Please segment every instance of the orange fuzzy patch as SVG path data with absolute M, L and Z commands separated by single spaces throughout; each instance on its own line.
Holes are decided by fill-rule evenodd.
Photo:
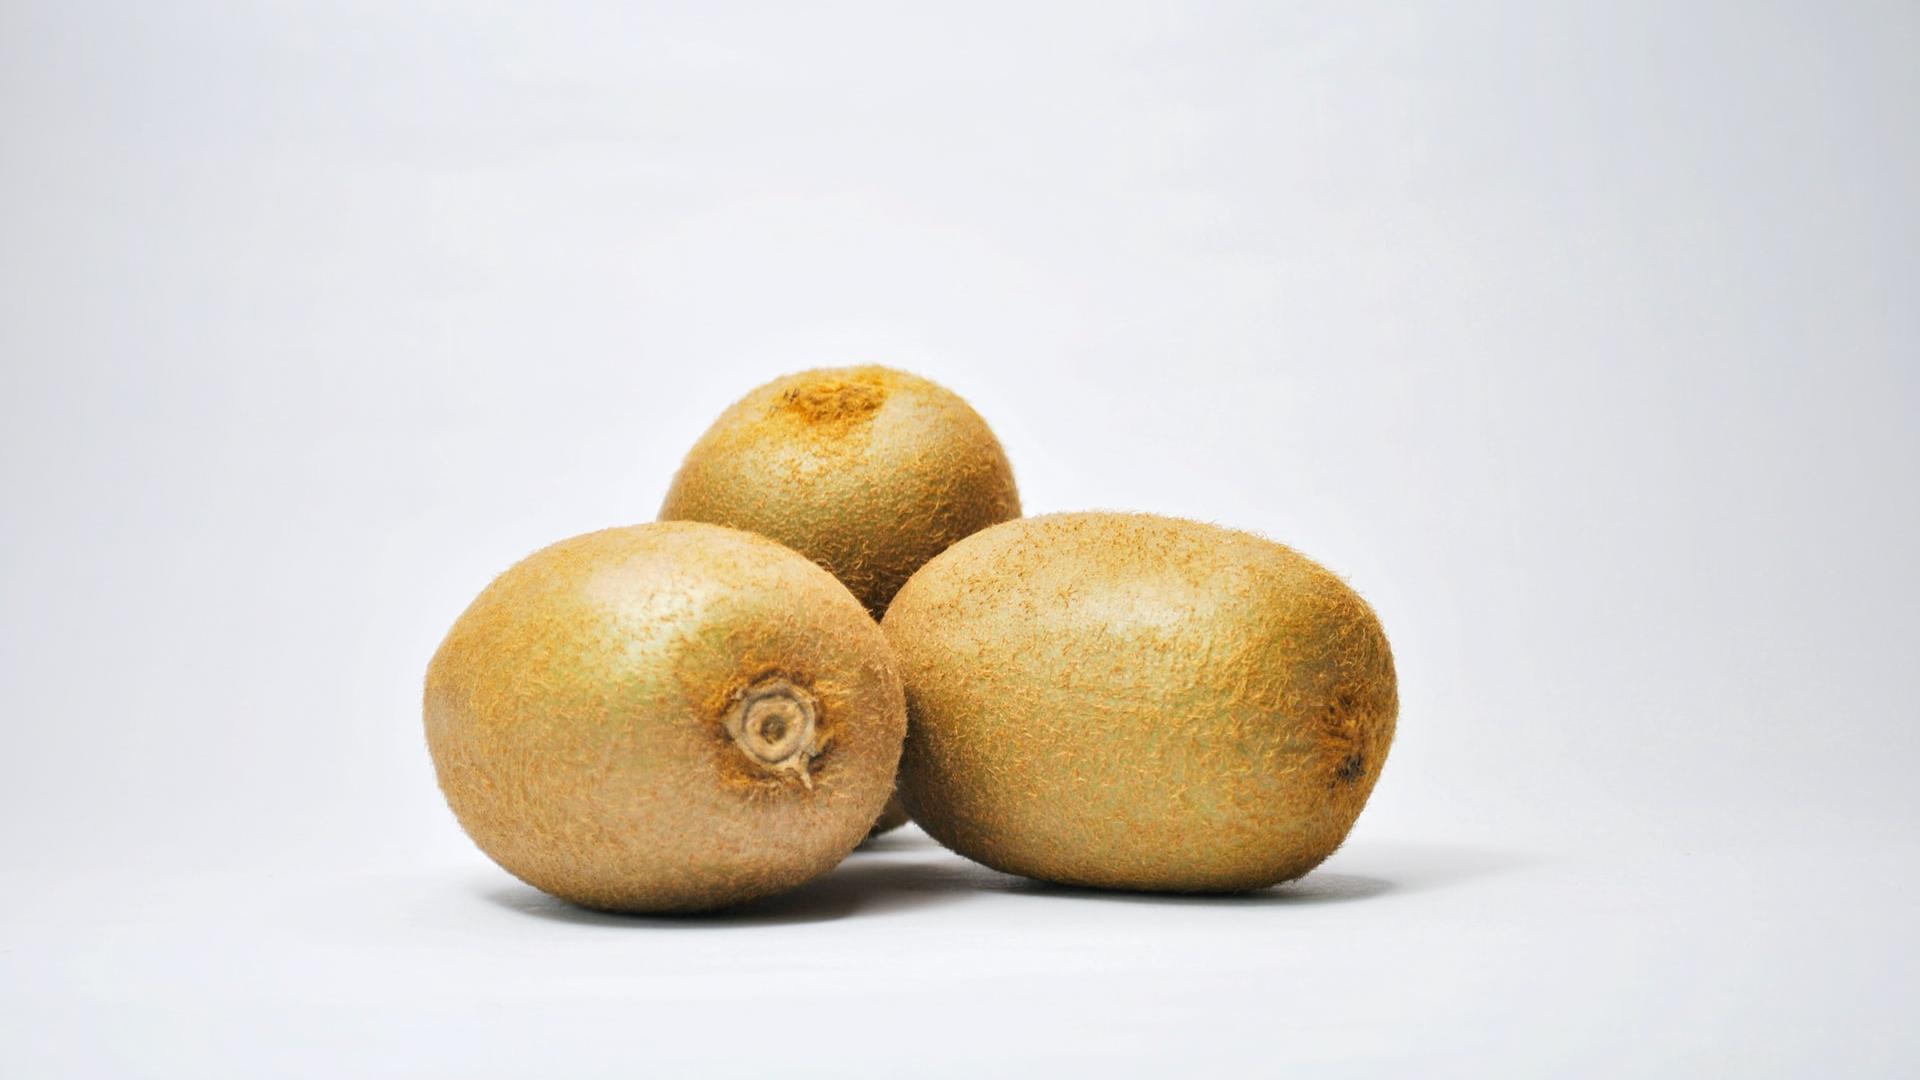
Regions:
M 783 413 L 810 425 L 834 429 L 843 429 L 870 419 L 886 401 L 888 394 L 887 388 L 876 380 L 856 377 L 850 379 L 836 378 L 794 387 L 781 395 L 777 406 Z

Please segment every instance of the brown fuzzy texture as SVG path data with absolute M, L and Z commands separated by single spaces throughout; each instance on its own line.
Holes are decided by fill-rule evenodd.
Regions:
M 1067 884 L 1136 890 L 1210 892 L 1254 889 L 1298 877 L 1326 859 L 1345 838 L 1378 778 L 1394 732 L 1399 700 L 1389 644 L 1369 605 L 1333 574 L 1283 545 L 1213 525 L 1139 514 L 1085 513 L 1028 518 L 982 531 L 934 559 L 898 593 L 883 622 L 907 690 L 910 732 L 901 767 L 901 796 L 916 822 L 954 851 L 1004 871 Z
M 881 366 L 805 371 L 764 384 L 725 411 L 689 452 L 663 503 L 660 519 L 702 521 L 744 529 L 770 537 L 814 560 L 841 580 L 878 619 L 903 583 L 930 559 L 981 528 L 1019 517 L 1021 508 L 1011 466 L 987 423 L 959 396 L 926 379 Z M 892 804 L 875 829 L 876 833 L 905 822 L 904 812 Z
M 877 836 L 906 824 L 911 819 L 897 797 L 889 801 L 882 813 L 871 828 L 870 836 Z
M 890 796 L 905 725 L 901 688 L 882 633 L 857 600 L 832 576 L 790 550 L 748 533 L 697 523 L 661 523 L 594 532 L 544 548 L 503 573 L 460 616 L 428 667 L 424 707 L 427 736 L 442 790 L 466 832 L 499 865 L 539 889 L 589 907 L 628 911 L 690 911 L 734 904 L 786 890 L 829 870 L 860 842 Z M 790 745 L 795 757 L 769 764 Z M 746 707 L 768 693 L 772 704 Z
M 1020 504 L 1010 464 L 987 424 L 962 398 L 927 380 L 885 367 L 812 370 L 780 378 L 753 391 L 726 411 L 691 449 L 674 480 L 659 514 L 661 519 L 703 521 L 761 533 L 807 556 L 837 576 L 878 618 L 899 588 L 917 569 L 956 541 L 990 525 L 1019 517 Z

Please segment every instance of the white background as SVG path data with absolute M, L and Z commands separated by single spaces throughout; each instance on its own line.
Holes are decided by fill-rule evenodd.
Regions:
M 1920 482 L 1920 13 L 1911 4 L 703 5 L 91 4 L 6 0 L 0 14 L 0 1069 L 8 1076 L 1282 1075 L 1893 1075 L 1916 1064 L 1916 548 Z M 1188 900 L 1054 891 L 975 868 L 908 831 L 792 896 L 728 918 L 656 920 L 601 917 L 545 900 L 469 846 L 436 793 L 417 714 L 421 672 L 441 633 L 494 572 L 556 538 L 652 517 L 681 453 L 730 400 L 783 371 L 864 361 L 911 368 L 966 394 L 1003 438 L 1030 512 L 1101 507 L 1170 512 L 1264 531 L 1332 565 L 1377 606 L 1403 679 L 1400 736 L 1374 799 L 1344 851 L 1303 882 L 1248 899 Z

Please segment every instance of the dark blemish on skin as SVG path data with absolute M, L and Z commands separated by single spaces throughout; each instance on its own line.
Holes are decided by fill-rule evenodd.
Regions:
M 1345 759 L 1337 769 L 1336 775 L 1339 780 L 1348 783 L 1352 783 L 1356 781 L 1363 775 L 1365 766 L 1364 755 L 1356 752 Z

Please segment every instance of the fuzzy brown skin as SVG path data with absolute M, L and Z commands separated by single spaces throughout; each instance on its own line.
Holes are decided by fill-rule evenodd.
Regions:
M 889 798 L 904 731 L 903 694 L 882 633 L 857 600 L 833 577 L 791 550 L 749 533 L 696 523 L 660 523 L 594 532 L 543 549 L 501 574 L 460 617 L 428 666 L 424 708 L 427 737 L 443 792 L 463 827 L 485 853 L 517 877 L 555 896 L 600 909 L 661 912 L 716 908 L 774 894 L 826 872 L 860 842 Z
M 962 398 L 927 380 L 884 367 L 813 370 L 783 377 L 754 390 L 723 413 L 689 452 L 670 488 L 659 515 L 662 520 L 704 521 L 760 533 L 808 556 L 839 578 L 878 619 L 903 583 L 927 561 L 964 536 L 1020 515 L 1020 502 L 1009 462 L 986 423 Z
M 1073 885 L 1152 891 L 1223 892 L 1265 887 L 1303 875 L 1335 851 L 1359 814 L 1385 762 L 1398 711 L 1396 683 L 1388 641 L 1369 606 L 1333 574 L 1281 544 L 1211 525 L 1147 515 L 1086 513 L 1030 518 L 987 529 L 936 557 L 899 592 L 883 621 L 907 690 L 910 732 L 901 767 L 901 796 L 916 822 L 954 851 L 1003 871 Z
M 869 836 L 877 836 L 906 824 L 911 819 L 897 797 L 889 801 L 882 813 L 872 826 Z
M 963 399 L 935 383 L 904 372 L 872 366 L 805 371 L 759 387 L 727 410 L 691 449 L 673 482 L 660 512 L 660 519 L 703 521 L 758 532 L 808 556 L 839 578 L 878 619 L 909 576 L 953 543 L 985 527 L 1019 517 L 1020 502 L 1008 458 L 985 422 Z M 895 804 L 876 826 L 876 833 L 906 821 Z

